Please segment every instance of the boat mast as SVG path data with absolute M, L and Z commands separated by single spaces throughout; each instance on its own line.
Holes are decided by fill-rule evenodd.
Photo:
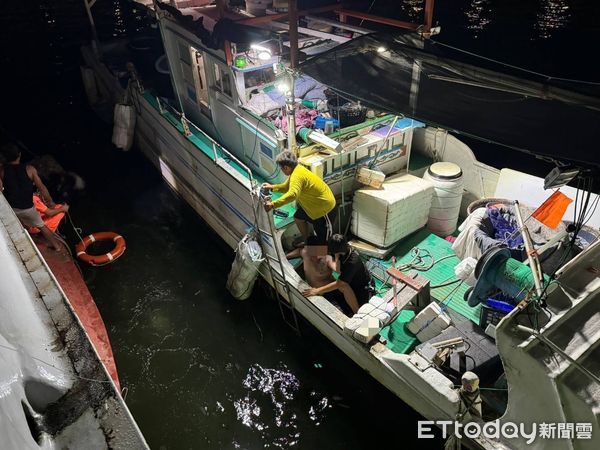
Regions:
M 295 107 L 295 98 L 294 73 L 297 67 L 298 30 L 297 0 L 289 0 L 288 5 L 289 38 L 290 46 L 290 66 L 286 73 L 288 80 L 286 84 L 289 89 L 286 89 L 286 111 L 287 121 L 288 149 L 291 152 L 296 153 L 297 149 L 296 136 Z
M 97 0 L 83 0 L 90 24 L 92 36 L 92 47 L 95 53 L 98 57 L 99 51 L 99 41 L 96 27 L 95 23 L 91 9 L 93 7 Z

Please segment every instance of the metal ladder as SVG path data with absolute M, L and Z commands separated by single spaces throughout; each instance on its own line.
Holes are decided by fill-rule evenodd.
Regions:
M 270 275 L 275 293 L 275 296 L 284 322 L 299 335 L 301 335 L 293 297 L 286 279 L 285 274 L 282 256 L 280 249 L 275 240 L 276 233 L 274 227 L 274 221 L 272 217 L 272 213 L 268 213 L 269 232 L 261 228 L 258 220 L 259 214 L 256 208 L 262 206 L 259 196 L 258 202 L 253 202 L 255 221 L 255 227 L 258 233 L 258 240 L 265 256 Z M 270 238 L 273 243 L 277 257 L 273 256 L 266 251 L 263 239 L 265 237 Z M 281 294 L 277 286 L 278 285 L 282 286 L 289 300 L 288 302 Z M 275 262 L 279 265 L 280 273 L 273 269 L 271 261 Z

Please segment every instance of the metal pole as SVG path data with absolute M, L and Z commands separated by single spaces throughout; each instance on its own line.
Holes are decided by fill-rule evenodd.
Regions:
M 288 7 L 289 32 L 290 50 L 290 67 L 294 70 L 297 66 L 298 35 L 298 23 L 297 4 L 297 0 L 289 0 Z
M 536 260 L 534 258 L 533 247 L 529 233 L 528 229 L 525 225 L 522 218 L 518 201 L 514 201 L 515 213 L 518 225 L 523 237 L 525 248 L 532 273 L 537 294 L 540 300 L 543 291 L 541 285 L 540 274 L 537 269 L 539 267 Z
M 294 76 L 293 72 L 297 66 L 298 34 L 298 21 L 297 0 L 289 0 L 288 7 L 289 34 L 290 50 L 290 72 L 288 72 L 288 78 L 289 90 L 286 96 L 286 110 L 288 129 L 288 150 L 295 153 L 297 148 L 296 141 L 295 105 L 295 97 Z
M 433 18 L 434 2 L 434 0 L 426 0 L 425 8 L 424 12 L 425 16 L 424 18 L 425 20 L 423 33 L 428 37 L 431 31 Z
M 296 137 L 295 106 L 294 83 L 294 76 L 292 72 L 288 69 L 286 72 L 286 76 L 288 79 L 288 85 L 289 89 L 286 93 L 286 112 L 287 122 L 288 130 L 287 128 L 288 142 L 288 150 L 291 152 L 296 153 L 297 148 Z
M 95 24 L 93 16 L 91 9 L 97 0 L 91 0 L 89 3 L 88 0 L 83 0 L 86 10 L 90 24 L 92 36 L 92 46 L 95 53 L 98 57 L 99 49 L 99 41 Z

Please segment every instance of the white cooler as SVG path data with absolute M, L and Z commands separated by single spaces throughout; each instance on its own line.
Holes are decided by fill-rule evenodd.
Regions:
M 379 247 L 389 247 L 404 237 L 421 228 L 427 223 L 434 190 L 433 183 L 406 173 L 387 179 L 381 189 L 366 187 L 356 191 L 353 200 L 352 225 L 352 233 L 356 236 Z

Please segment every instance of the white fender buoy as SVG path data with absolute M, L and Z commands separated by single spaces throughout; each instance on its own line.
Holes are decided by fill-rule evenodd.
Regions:
M 133 143 L 136 118 L 136 112 L 134 106 L 123 104 L 116 104 L 114 110 L 114 119 L 112 141 L 114 145 L 118 148 L 126 151 L 130 149 Z
M 236 250 L 236 256 L 227 280 L 226 287 L 235 299 L 244 300 L 250 297 L 253 287 L 258 276 L 259 266 L 264 260 L 262 257 L 262 251 L 257 241 L 253 239 L 250 235 L 246 235 L 240 242 Z

